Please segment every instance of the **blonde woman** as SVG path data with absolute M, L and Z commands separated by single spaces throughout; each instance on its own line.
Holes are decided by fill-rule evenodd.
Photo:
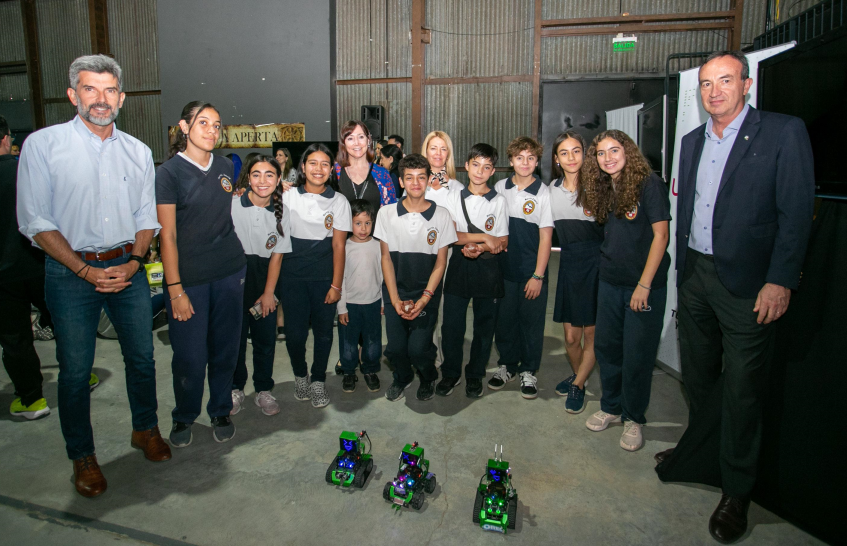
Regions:
M 426 191 L 425 198 L 440 206 L 446 206 L 447 197 L 452 190 L 461 190 L 464 186 L 455 179 L 456 174 L 453 147 L 451 139 L 444 131 L 432 131 L 426 137 L 423 144 L 421 153 L 428 161 L 432 171 Z

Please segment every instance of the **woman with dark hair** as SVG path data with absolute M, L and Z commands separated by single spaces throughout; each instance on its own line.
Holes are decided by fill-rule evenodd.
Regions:
M 585 208 L 594 213 L 597 222 L 604 226 L 605 236 L 601 248 L 595 346 L 602 382 L 601 409 L 587 420 L 586 425 L 592 431 L 602 431 L 612 423 L 624 421 L 624 429 L 620 442 L 621 448 L 634 452 L 643 446 L 642 426 L 646 423 L 645 412 L 649 402 L 653 370 L 662 330 L 667 290 L 666 285 L 670 259 L 666 250 L 669 238 L 670 207 L 667 186 L 653 171 L 633 140 L 620 130 L 609 130 L 596 135 L 589 149 L 582 174 L 585 187 Z
M 553 321 L 563 323 L 567 354 L 573 373 L 557 385 L 555 393 L 566 397 L 566 411 L 570 413 L 581 413 L 585 406 L 585 383 L 595 364 L 594 345 L 600 251 L 600 246 L 603 240 L 603 229 L 585 207 L 586 195 L 580 172 L 584 164 L 585 141 L 579 133 L 568 131 L 557 136 L 552 149 L 552 170 L 554 178 L 550 185 L 551 210 L 561 249 Z
M 371 149 L 371 136 L 367 127 L 361 121 L 348 121 L 341 127 L 338 151 L 334 168 L 339 190 L 350 202 L 357 199 L 364 199 L 371 203 L 376 211 L 381 206 L 396 202 L 396 192 L 392 179 L 387 170 L 373 163 L 375 155 Z
M 278 148 L 275 154 L 275 158 L 282 169 L 282 181 L 293 184 L 297 178 L 297 171 L 293 166 L 293 160 L 290 151 L 286 148 Z
M 387 170 L 392 179 L 398 200 L 402 198 L 403 192 L 402 186 L 399 182 L 399 172 L 398 168 L 400 160 L 404 157 L 401 149 L 394 145 L 386 144 L 381 150 L 381 154 L 379 162 L 380 166 Z
M 206 408 L 212 422 L 214 439 L 220 443 L 232 439 L 236 429 L 229 416 L 232 408 L 231 386 L 238 355 L 239 338 L 232 333 L 241 329 L 242 302 L 246 269 L 244 251 L 235 231 L 230 213 L 234 186 L 232 161 L 211 153 L 219 136 L 221 124 L 219 111 L 209 103 L 194 101 L 184 107 L 177 131 L 170 145 L 170 158 L 156 170 L 157 213 L 162 228 L 159 235 L 168 310 L 170 342 L 173 352 L 172 365 L 175 403 L 170 441 L 174 447 L 187 447 L 192 441 L 191 426 L 200 413 L 207 367 L 210 397 Z
M 332 164 L 331 153 L 325 145 L 316 142 L 306 149 L 300 161 L 296 186 L 283 193 L 283 201 L 290 211 L 291 219 L 290 225 L 291 251 L 284 256 L 278 287 L 285 317 L 286 345 L 295 377 L 295 399 L 309 400 L 315 408 L 327 406 L 329 401 L 325 385 L 327 363 L 333 340 L 333 320 L 337 302 L 340 298 L 344 274 L 346 238 L 352 228 L 350 206 L 344 196 L 337 192 L 335 177 L 331 176 Z M 311 371 L 306 362 L 306 344 L 310 324 L 315 339 Z

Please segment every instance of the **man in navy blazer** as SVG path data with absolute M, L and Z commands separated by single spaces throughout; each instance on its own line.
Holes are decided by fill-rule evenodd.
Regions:
M 797 290 L 813 217 L 814 178 L 812 150 L 804 123 L 796 117 L 759 111 L 744 103 L 752 82 L 746 57 L 740 52 L 723 51 L 712 54 L 699 70 L 701 100 L 711 119 L 683 138 L 680 155 L 677 213 L 677 251 L 678 319 L 683 382 L 689 397 L 692 420 L 703 406 L 722 371 L 725 376 L 722 410 L 720 458 L 723 496 L 708 525 L 713 538 L 726 544 L 740 538 L 746 530 L 750 494 L 755 483 L 762 428 L 763 393 L 767 383 L 775 330 L 773 322 L 786 313 L 792 290 Z M 656 455 L 659 462 L 670 455 L 670 450 Z

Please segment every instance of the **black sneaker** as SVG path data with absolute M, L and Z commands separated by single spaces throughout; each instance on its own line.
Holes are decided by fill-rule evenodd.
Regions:
M 376 373 L 371 373 L 369 374 L 364 374 L 364 379 L 368 389 L 371 392 L 378 392 L 381 387 L 379 378 Z
M 396 401 L 402 399 L 404 396 L 404 390 L 409 387 L 409 384 L 404 385 L 399 383 L 395 380 L 390 386 L 387 390 L 385 396 L 389 401 Z
M 213 434 L 215 441 L 220 443 L 228 441 L 234 437 L 236 430 L 235 426 L 228 414 L 227 416 L 214 417 L 211 421 L 213 429 Z
M 521 396 L 526 399 L 534 399 L 538 396 L 537 383 L 537 379 L 532 372 L 527 371 L 520 373 L 521 385 L 520 392 L 521 390 Z
M 338 360 L 335 366 L 334 370 L 336 375 L 343 375 L 343 372 L 340 360 Z
M 286 336 L 284 332 L 284 327 L 277 327 L 277 342 L 281 342 L 286 340 Z
M 458 377 L 452 378 L 448 377 L 444 377 L 438 384 L 434 393 L 440 396 L 447 396 L 451 394 L 456 386 L 460 384 L 462 378 Z
M 191 444 L 192 438 L 192 432 L 191 430 L 192 424 L 175 421 L 173 421 L 173 425 L 169 437 L 170 442 L 173 447 L 180 448 L 186 447 Z
M 432 399 L 434 395 L 435 387 L 435 381 L 421 381 L 418 390 L 417 388 L 416 398 L 423 401 Z
M 482 379 L 476 378 L 468 378 L 466 381 L 466 396 L 472 398 L 477 398 L 483 396 L 483 388 Z
M 356 383 L 359 379 L 355 373 L 353 374 L 344 374 L 342 382 L 342 388 L 343 392 L 350 393 L 354 392 L 356 387 Z
M 505 387 L 507 383 L 512 381 L 516 378 L 510 373 L 505 365 L 501 365 L 488 382 L 489 388 L 493 390 L 499 390 Z

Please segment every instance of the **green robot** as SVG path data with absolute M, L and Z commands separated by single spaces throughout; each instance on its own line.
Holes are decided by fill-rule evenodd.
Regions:
M 373 462 L 371 452 L 371 441 L 365 430 L 358 434 L 344 430 L 339 437 L 340 449 L 326 473 L 326 483 L 347 487 L 352 486 L 362 489 L 373 468 Z M 367 439 L 368 449 L 365 453 L 362 443 L 363 439 Z
M 508 529 L 515 529 L 517 517 L 517 492 L 512 485 L 511 476 L 511 470 L 508 462 L 502 460 L 502 444 L 500 448 L 500 456 L 497 455 L 497 445 L 495 445 L 494 458 L 488 460 L 485 475 L 481 477 L 476 494 L 473 512 L 473 522 L 478 524 L 485 530 L 500 532 L 505 534 Z
M 418 511 L 423 505 L 426 493 L 430 494 L 436 489 L 436 476 L 429 471 L 429 461 L 424 458 L 424 449 L 415 442 L 411 444 L 406 444 L 401 453 L 398 473 L 397 477 L 385 485 L 383 493 L 384 499 L 391 502 L 398 509 L 407 505 Z

